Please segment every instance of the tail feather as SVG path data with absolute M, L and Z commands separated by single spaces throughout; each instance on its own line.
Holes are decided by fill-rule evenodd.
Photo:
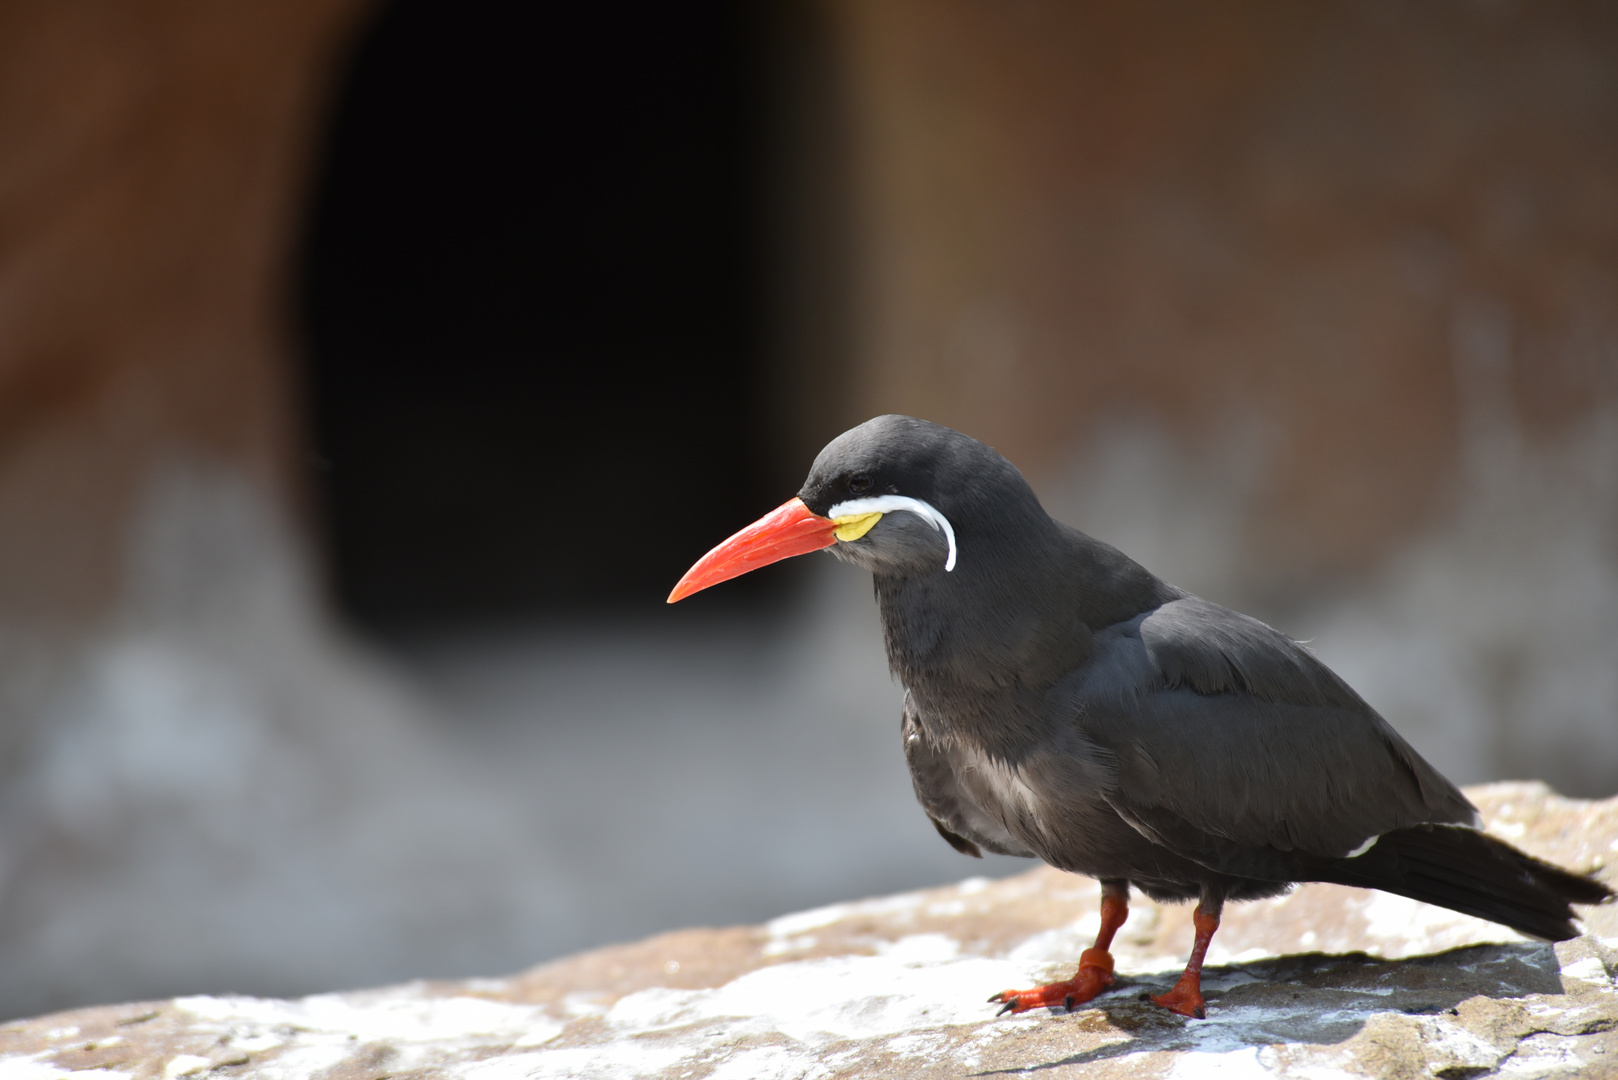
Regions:
M 1319 880 L 1382 890 L 1506 925 L 1526 935 L 1549 940 L 1565 940 L 1579 935 L 1571 904 L 1597 904 L 1613 898 L 1612 890 L 1593 878 L 1568 872 L 1474 829 L 1450 825 L 1421 825 L 1384 834 L 1368 852 L 1356 858 L 1328 860 L 1320 869 Z

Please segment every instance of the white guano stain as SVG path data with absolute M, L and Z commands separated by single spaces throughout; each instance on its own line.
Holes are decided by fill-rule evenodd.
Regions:
M 1361 910 L 1367 923 L 1366 936 L 1379 943 L 1375 953 L 1389 959 L 1394 959 L 1481 943 L 1511 943 L 1529 940 L 1506 927 L 1388 893 L 1372 892 L 1365 901 Z
M 826 1050 L 845 1041 L 886 1039 L 886 1049 L 903 1057 L 934 1057 L 946 1047 L 945 1031 L 962 1025 L 977 1026 L 987 1020 L 983 989 L 1024 984 L 1031 977 L 1026 965 L 961 955 L 960 943 L 942 933 L 912 934 L 876 946 L 876 955 L 835 957 L 784 963 L 755 970 L 714 989 L 688 990 L 653 987 L 624 996 L 600 1018 L 611 1032 L 611 1041 L 587 1047 L 559 1047 L 445 1068 L 445 1075 L 478 1080 L 562 1077 L 644 1077 L 701 1065 L 714 1077 L 815 1080 L 833 1073 Z M 839 905 L 845 918 L 851 909 L 882 907 L 889 912 L 914 907 L 920 898 L 910 897 L 905 904 Z M 823 908 L 786 927 L 833 922 Z M 1021 1018 L 999 1023 L 992 1036 L 1020 1029 Z M 785 1040 L 757 1046 L 761 1036 Z
M 165 1080 L 196 1074 L 204 1070 L 211 1070 L 215 1064 L 212 1059 L 199 1055 L 182 1053 L 169 1060 L 165 1065 L 162 1074 Z
M 47 1050 L 24 1057 L 4 1060 L 0 1065 L 0 1074 L 7 1080 L 84 1080 L 86 1072 L 66 1069 L 39 1059 L 58 1052 L 54 1050 Z M 126 1080 L 132 1076 L 131 1072 L 115 1069 L 97 1069 L 94 1073 L 96 1080 Z
M 923 892 L 910 892 L 864 901 L 839 903 L 781 916 L 765 924 L 765 929 L 771 938 L 793 938 L 847 919 L 900 915 L 913 915 L 926 900 Z

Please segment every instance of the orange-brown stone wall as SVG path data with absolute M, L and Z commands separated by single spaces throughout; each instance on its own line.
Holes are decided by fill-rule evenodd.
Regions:
M 226 460 L 286 498 L 292 476 L 291 362 L 284 321 L 287 267 L 316 132 L 339 48 L 365 0 L 292 0 L 270 4 L 231 0 L 20 0 L 0 7 L 0 619 L 32 625 L 73 624 L 104 609 L 116 594 L 130 507 L 155 460 L 175 452 Z
M 819 1 L 832 72 L 815 91 L 832 94 L 844 127 L 814 149 L 846 157 L 809 163 L 848 197 L 814 195 L 840 216 L 849 281 L 851 357 L 783 348 L 793 364 L 837 371 L 833 410 L 848 422 L 888 409 L 923 414 L 983 436 L 1038 476 L 1057 469 L 1107 425 L 1136 418 L 1163 426 L 1196 454 L 1249 429 L 1267 454 L 1264 482 L 1249 525 L 1254 556 L 1275 579 L 1311 580 L 1372 565 L 1443 512 L 1470 423 L 1493 388 L 1527 439 L 1550 437 L 1618 399 L 1618 8 L 1598 3 L 1115 5 L 967 0 Z M 227 458 L 288 499 L 296 469 L 285 290 L 318 123 L 364 0 L 295 0 L 285 3 L 25 1 L 0 10 L 0 619 L 35 623 L 97 612 L 116 593 L 125 521 L 150 464 L 177 449 Z
M 1263 494 L 1252 511 L 1250 543 L 1269 575 L 1300 580 L 1365 568 L 1441 514 L 1477 397 L 1502 382 L 1509 412 L 1530 440 L 1562 430 L 1618 398 L 1618 7 L 1598 3 L 1084 4 L 1039 0 L 1009 5 L 970 0 L 827 1 L 848 92 L 857 221 L 850 231 L 857 277 L 851 418 L 886 411 L 914 412 L 976 433 L 1037 474 L 1056 468 L 1099 429 L 1124 417 L 1161 424 L 1195 453 L 1252 426 L 1269 455 Z

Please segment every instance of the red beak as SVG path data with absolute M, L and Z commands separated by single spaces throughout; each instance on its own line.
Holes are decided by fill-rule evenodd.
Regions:
M 800 499 L 795 497 L 716 546 L 686 572 L 669 596 L 667 602 L 674 603 L 698 591 L 782 559 L 822 549 L 834 543 L 837 523 L 811 512 Z

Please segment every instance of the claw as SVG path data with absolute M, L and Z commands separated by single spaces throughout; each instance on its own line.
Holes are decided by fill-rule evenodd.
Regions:
M 990 996 L 989 1003 L 1004 1003 L 998 1015 L 1002 1016 L 1009 1012 L 1019 1013 L 1041 1007 L 1055 1008 L 1059 1005 L 1070 1013 L 1079 1004 L 1090 1001 L 1114 985 L 1114 961 L 1108 950 L 1115 932 L 1127 917 L 1128 882 L 1111 880 L 1104 881 L 1101 908 L 1101 926 L 1094 945 L 1081 954 L 1078 970 L 1071 979 L 1022 990 L 1005 990 Z
M 1073 979 L 1044 985 L 1025 990 L 1009 990 L 1000 992 L 989 999 L 991 1003 L 1002 1002 L 1006 1005 L 998 1015 L 1003 1015 L 1007 1012 L 1022 1012 L 1041 1007 L 1054 1008 L 1060 1006 L 1070 1012 L 1079 1004 L 1090 1001 L 1114 984 L 1112 957 L 1103 950 L 1092 949 L 1086 951 L 1081 960 L 1080 969 Z
M 1206 1019 L 1206 1006 L 1200 991 L 1199 982 L 1183 976 L 1180 981 L 1167 993 L 1154 997 L 1153 1001 L 1160 1006 L 1187 1018 Z

